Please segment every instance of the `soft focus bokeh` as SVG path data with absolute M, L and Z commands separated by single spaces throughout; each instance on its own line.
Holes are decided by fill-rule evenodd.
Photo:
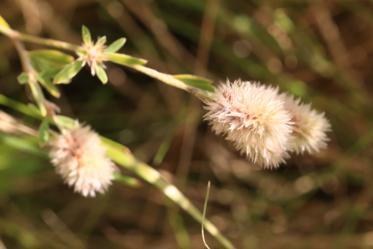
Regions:
M 277 86 L 312 103 L 315 108 L 325 112 L 332 125 L 329 148 L 316 156 L 295 156 L 278 170 L 268 171 L 257 171 L 223 139 L 212 134 L 202 119 L 204 112 L 199 101 L 186 93 L 155 81 L 138 73 L 112 64 L 108 66 L 110 85 L 104 86 L 85 69 L 74 80 L 72 84 L 61 87 L 62 95 L 60 99 L 51 99 L 61 107 L 62 113 L 79 119 L 101 133 L 128 146 L 137 157 L 158 169 L 177 186 L 202 210 L 207 182 L 211 180 L 212 186 L 207 215 L 238 248 L 311 248 L 373 248 L 373 81 L 373 3 L 368 0 L 317 0 L 313 1 L 281 0 L 204 0 L 1 0 L 0 13 L 15 30 L 80 44 L 80 29 L 83 24 L 89 27 L 94 36 L 107 35 L 109 42 L 124 36 L 128 41 L 121 51 L 149 60 L 149 66 L 168 73 L 193 73 L 213 79 L 216 83 L 230 79 L 256 80 Z M 0 134 L 0 249 L 37 248 L 142 249 L 203 248 L 200 225 L 170 202 L 155 188 L 144 183 L 136 188 L 115 184 L 106 195 L 91 199 L 73 193 L 55 173 L 46 156 L 34 140 Z M 23 102 L 30 102 L 29 94 L 15 80 L 22 69 L 15 50 L 9 40 L 0 36 L 0 93 Z M 38 123 L 15 112 L 10 112 L 37 129 Z M 220 248 L 208 234 L 207 241 L 212 248 Z M 39 47 L 28 44 L 26 48 L 33 49 Z

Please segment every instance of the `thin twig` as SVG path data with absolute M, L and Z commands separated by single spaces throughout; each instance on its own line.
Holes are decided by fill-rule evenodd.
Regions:
M 39 107 L 43 116 L 47 115 L 47 111 L 48 109 L 46 100 L 42 90 L 36 79 L 36 73 L 33 68 L 27 51 L 24 46 L 17 38 L 13 37 L 11 37 L 11 39 L 16 48 L 17 51 L 22 64 L 23 70 L 24 72 L 28 74 L 29 78 L 27 82 L 33 97 L 35 101 Z
M 1 239 L 0 237 L 0 249 L 7 249 L 5 245 Z
M 28 42 L 41 45 L 47 46 L 70 51 L 75 52 L 79 49 L 79 46 L 70 43 L 52 39 L 41 38 L 39 37 L 23 33 L 7 28 L 0 26 L 0 33 L 4 34 L 5 35 L 14 40 L 15 39 L 16 40 Z
M 12 41 L 18 53 L 19 57 L 21 61 L 24 72 L 28 73 L 32 73 L 33 69 L 32 68 L 30 59 L 25 48 L 23 44 L 16 39 L 12 39 Z
M 4 34 L 14 41 L 18 51 L 19 51 L 21 58 L 26 59 L 27 53 L 28 52 L 24 53 L 25 50 L 23 46 L 19 41 L 24 41 L 36 44 L 48 46 L 71 51 L 76 53 L 80 47 L 77 45 L 57 40 L 41 38 L 36 36 L 26 34 L 7 28 L 0 26 L 0 33 Z M 176 78 L 172 75 L 160 72 L 154 69 L 140 65 L 131 65 L 129 67 L 158 80 L 162 82 L 175 87 L 189 92 L 202 100 L 208 98 L 209 98 L 209 93 L 189 86 L 180 80 Z M 29 67 L 25 64 L 31 64 L 26 61 L 24 66 Z M 30 72 L 28 69 L 26 72 Z
M 0 111 L 0 132 L 2 132 L 10 134 L 24 134 L 33 136 L 37 136 L 37 131 L 30 127 L 26 125 L 12 116 L 7 113 Z
M 202 239 L 204 244 L 207 249 L 211 249 L 210 248 L 206 241 L 204 231 L 204 227 L 206 216 L 206 214 L 208 202 L 210 191 L 211 186 L 211 182 L 209 180 L 208 182 L 207 189 L 204 204 L 202 217 L 201 228 Z

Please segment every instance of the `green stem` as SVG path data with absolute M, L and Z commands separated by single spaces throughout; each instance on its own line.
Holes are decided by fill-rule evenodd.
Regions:
M 212 93 L 207 91 L 203 91 L 194 87 L 192 87 L 186 84 L 172 75 L 160 72 L 154 69 L 141 65 L 129 65 L 127 66 L 137 71 L 147 75 L 150 77 L 160 81 L 166 84 L 180 89 L 188 92 L 198 98 L 203 102 L 210 101 L 213 95 Z
M 172 75 L 160 72 L 154 69 L 141 65 L 126 65 L 129 67 L 150 77 L 158 80 L 164 83 L 169 85 L 186 91 L 194 95 L 199 98 L 203 101 L 209 98 L 211 93 L 206 92 L 190 86 L 186 84 L 182 81 L 176 78 Z M 0 32 L 15 41 L 21 41 L 28 42 L 45 46 L 53 47 L 58 49 L 67 50 L 76 53 L 81 47 L 70 43 L 52 39 L 48 39 L 35 36 L 19 32 L 15 30 L 1 26 L 0 27 Z
M 60 49 L 68 50 L 72 52 L 76 52 L 79 48 L 79 47 L 80 46 L 69 43 L 57 40 L 51 39 L 42 38 L 35 36 L 23 33 L 10 29 L 0 26 L 0 33 L 1 33 L 7 36 L 12 39 L 16 39 L 21 41 L 28 42 L 41 45 L 46 46 L 52 47 Z
M 149 183 L 155 186 L 163 192 L 166 196 L 177 204 L 197 221 L 203 224 L 205 229 L 215 238 L 219 241 L 224 248 L 231 249 L 235 248 L 230 241 L 223 236 L 216 227 L 216 226 L 209 221 L 204 219 L 203 215 L 177 188 L 166 180 L 157 170 L 146 164 L 137 160 L 126 147 L 106 138 L 102 138 L 103 142 L 106 147 L 108 155 L 111 159 L 119 165 L 134 173 Z
M 36 119 L 42 119 L 43 117 L 35 106 L 29 105 L 24 104 L 17 101 L 15 101 L 9 98 L 4 95 L 0 94 L 0 105 L 6 106 L 21 113 Z
M 132 68 L 151 77 L 167 84 L 183 90 L 188 91 L 190 90 L 190 87 L 186 85 L 186 84 L 172 76 L 172 75 L 164 73 L 162 73 L 151 68 L 146 67 L 141 65 L 132 65 L 134 66 L 129 66 Z
M 57 40 L 51 39 L 47 39 L 34 36 L 17 32 L 17 38 L 20 40 L 46 46 L 53 47 L 61 49 L 68 50 L 74 52 L 78 50 L 80 46 L 69 43 Z
M 46 101 L 42 90 L 36 79 L 36 73 L 33 68 L 27 51 L 26 50 L 24 46 L 18 39 L 11 37 L 12 42 L 15 46 L 22 64 L 23 70 L 24 72 L 28 74 L 29 78 L 28 82 L 27 82 L 30 89 L 35 102 L 36 102 L 41 111 L 42 115 L 45 116 L 47 115 Z
M 212 236 L 218 240 L 223 247 L 227 249 L 233 249 L 235 248 L 231 242 L 221 234 L 214 224 L 207 220 L 205 220 L 203 215 L 175 186 L 170 183 L 156 170 L 152 167 L 136 159 L 132 154 L 128 148 L 105 137 L 101 137 L 104 144 L 107 150 L 108 156 L 119 165 L 135 174 L 147 182 L 155 186 L 159 189 L 170 199 L 178 205 L 196 220 L 204 225 L 204 227 Z M 20 112 L 37 119 L 42 119 L 41 115 L 35 115 L 35 109 L 22 103 L 10 99 L 5 96 L 0 94 L 0 104 L 11 107 Z

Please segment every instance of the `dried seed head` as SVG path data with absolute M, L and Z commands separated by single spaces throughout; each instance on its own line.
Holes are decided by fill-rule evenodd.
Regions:
M 97 192 L 101 193 L 105 192 L 113 179 L 115 170 L 115 167 L 111 160 L 107 158 L 105 150 L 101 143 L 99 136 L 88 127 L 80 127 L 64 131 L 53 140 L 50 144 L 50 156 L 52 164 L 55 166 L 57 173 L 61 175 L 64 180 L 69 186 L 73 186 L 75 192 L 78 192 L 84 196 L 94 197 Z
M 225 138 L 233 143 L 237 150 L 246 155 L 256 165 L 263 168 L 274 168 L 279 166 L 287 156 L 288 140 L 292 131 L 290 117 L 289 113 L 285 110 L 283 100 L 279 97 L 277 89 L 254 82 L 243 82 L 238 80 L 232 83 L 228 82 L 219 86 L 211 100 L 206 101 L 206 106 L 207 112 L 204 118 L 209 121 L 213 131 L 217 134 L 223 134 Z
M 300 100 L 286 94 L 281 94 L 281 97 L 284 101 L 286 110 L 290 113 L 292 117 L 293 127 L 293 132 L 289 141 L 290 143 L 290 150 L 300 154 L 306 152 L 311 153 L 315 153 L 327 146 L 328 137 L 326 133 L 331 129 L 330 125 L 328 121 L 325 117 L 324 113 L 320 113 L 312 109 L 309 104 L 302 104 Z

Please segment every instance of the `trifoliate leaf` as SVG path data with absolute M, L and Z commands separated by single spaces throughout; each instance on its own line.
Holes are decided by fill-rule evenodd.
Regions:
M 29 77 L 27 73 L 24 72 L 20 74 L 17 78 L 17 79 L 20 84 L 25 84 L 29 81 Z
M 103 67 L 99 66 L 95 66 L 97 67 L 95 68 L 97 76 L 103 84 L 106 84 L 108 81 L 108 77 Z
M 121 49 L 124 45 L 126 41 L 126 38 L 121 38 L 117 40 L 110 44 L 105 50 L 105 52 L 110 53 L 114 53 Z
M 201 89 L 202 90 L 213 92 L 215 88 L 214 87 L 211 83 L 211 81 L 209 80 L 198 76 L 186 74 L 182 74 L 178 75 L 174 75 L 175 78 L 190 86 Z
M 0 14 L 0 26 L 7 29 L 10 29 L 10 26 Z
M 58 72 L 54 78 L 53 82 L 56 84 L 66 84 L 70 83 L 72 78 L 81 70 L 84 64 L 84 62 L 80 60 L 78 60 L 65 66 L 62 70 Z
M 128 66 L 139 65 L 143 65 L 147 63 L 147 61 L 143 59 L 134 57 L 128 55 L 116 53 L 105 53 L 109 61 L 122 65 Z
M 44 119 L 41 124 L 38 131 L 39 137 L 39 139 L 41 143 L 47 143 L 50 137 L 49 130 L 49 123 L 48 119 Z
M 36 75 L 36 77 L 38 81 L 51 95 L 57 98 L 61 97 L 60 96 L 60 93 L 58 89 L 52 82 L 48 76 L 42 73 Z
M 89 29 L 85 26 L 83 24 L 82 29 L 82 37 L 84 44 L 87 44 L 92 43 L 91 33 L 90 33 Z

